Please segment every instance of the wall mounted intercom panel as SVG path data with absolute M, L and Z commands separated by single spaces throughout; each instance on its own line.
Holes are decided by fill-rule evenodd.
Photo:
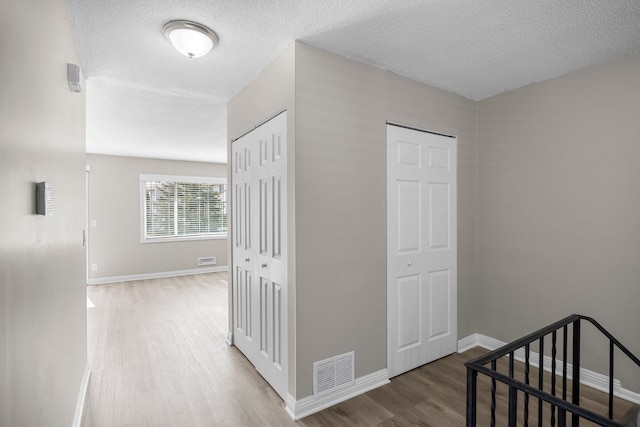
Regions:
M 36 184 L 36 213 L 40 215 L 51 216 L 53 215 L 53 188 L 51 184 L 47 182 L 40 182 Z

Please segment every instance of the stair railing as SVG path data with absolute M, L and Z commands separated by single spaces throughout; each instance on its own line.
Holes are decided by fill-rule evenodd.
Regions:
M 565 427 L 567 415 L 571 414 L 571 427 L 578 427 L 581 418 L 601 426 L 612 427 L 625 427 L 613 420 L 614 398 L 614 352 L 615 346 L 640 368 L 640 360 L 597 322 L 590 317 L 574 314 L 500 348 L 466 363 L 467 377 L 466 426 L 476 427 L 477 391 L 477 378 L 479 373 L 491 378 L 491 395 L 490 426 L 496 427 L 496 386 L 498 381 L 508 386 L 508 427 L 515 427 L 518 417 L 518 393 L 523 393 L 524 398 L 523 419 L 523 427 L 529 427 L 530 397 L 536 398 L 538 402 L 537 412 L 538 426 L 549 425 L 553 427 Z M 609 369 L 608 418 L 588 410 L 580 406 L 580 368 L 581 324 L 583 320 L 593 324 L 609 341 Z M 551 376 L 550 393 L 544 391 L 544 354 L 545 337 L 551 335 Z M 530 375 L 530 346 L 538 341 L 539 357 L 537 387 Z M 571 401 L 567 401 L 568 357 L 568 328 L 572 327 L 571 360 L 572 368 Z M 524 351 L 524 381 L 519 381 L 514 374 L 514 360 L 518 351 Z M 559 331 L 562 331 L 562 373 L 557 373 L 557 340 Z M 508 355 L 508 375 L 497 371 L 497 361 Z M 550 405 L 550 424 L 543 423 L 543 402 Z M 557 375 L 561 375 L 561 387 L 557 383 Z

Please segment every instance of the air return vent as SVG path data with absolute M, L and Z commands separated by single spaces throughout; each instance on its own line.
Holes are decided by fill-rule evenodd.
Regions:
M 198 258 L 198 264 L 199 266 L 204 265 L 215 265 L 216 263 L 216 257 L 200 257 L 202 258 Z
M 354 384 L 354 352 L 351 352 L 320 361 L 314 363 L 314 395 L 317 396 L 329 393 Z

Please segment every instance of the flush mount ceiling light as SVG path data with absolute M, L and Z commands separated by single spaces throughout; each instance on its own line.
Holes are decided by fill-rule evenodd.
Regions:
M 205 26 L 191 21 L 181 20 L 176 20 L 168 22 L 164 25 L 163 30 L 166 37 L 180 53 L 190 58 L 200 57 L 206 55 L 218 42 L 218 37 L 212 30 Z

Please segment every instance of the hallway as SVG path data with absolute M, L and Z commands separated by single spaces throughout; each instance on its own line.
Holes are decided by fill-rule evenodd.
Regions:
M 396 426 L 413 425 L 438 426 L 464 426 L 466 380 L 464 362 L 485 353 L 484 349 L 476 348 L 462 354 L 457 353 L 393 378 L 391 383 L 295 422 L 286 413 L 284 403 L 237 348 L 226 344 L 228 295 L 226 272 L 90 286 L 86 294 L 94 307 L 88 309 L 90 379 L 82 423 L 83 427 L 105 427 L 128 426 L 142 427 L 225 426 L 236 427 L 269 426 Z M 479 378 L 478 425 L 488 425 L 489 381 L 485 378 Z M 582 404 L 602 412 L 606 399 L 605 394 L 583 387 Z M 506 389 L 498 393 L 498 417 L 506 418 Z M 616 418 L 620 418 L 631 404 L 616 398 Z
M 229 425 L 243 426 L 260 425 L 284 426 L 293 424 L 280 399 L 238 350 L 225 344 L 227 324 L 227 273 L 211 273 L 200 275 L 119 283 L 88 287 L 88 298 L 96 307 L 88 309 L 89 358 L 92 369 L 82 425 L 87 427 L 140 426 L 196 426 Z

